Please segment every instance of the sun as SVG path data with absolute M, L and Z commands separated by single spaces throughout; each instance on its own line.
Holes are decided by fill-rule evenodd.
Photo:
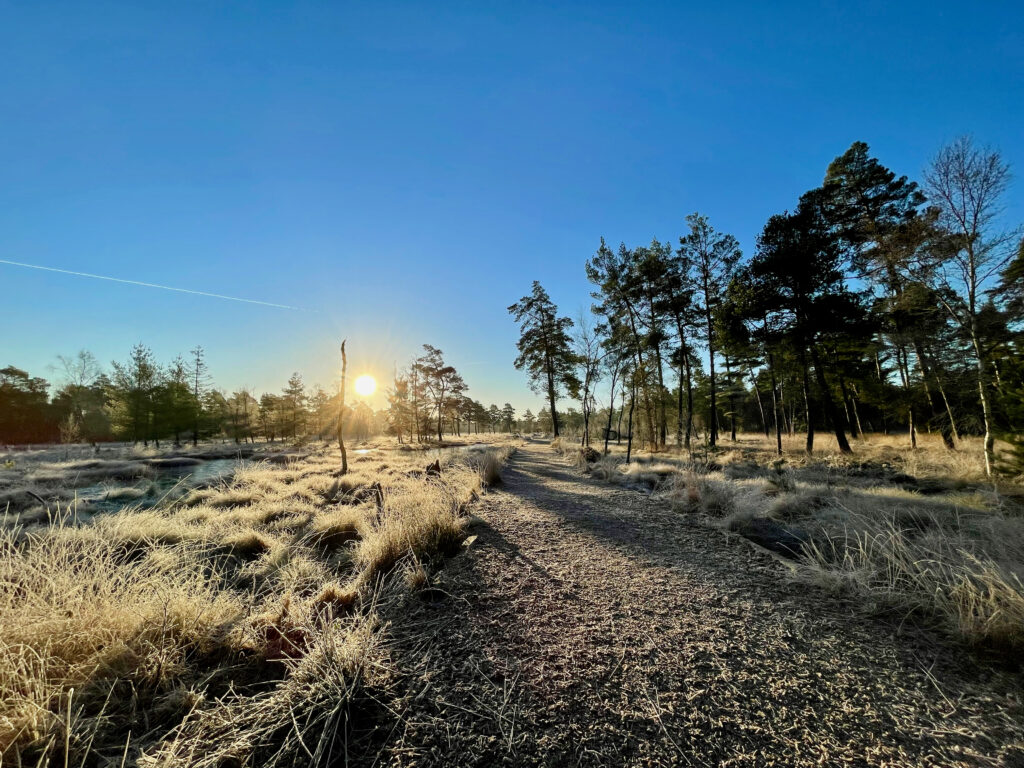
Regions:
M 361 396 L 367 397 L 373 394 L 376 389 L 376 382 L 373 376 L 369 375 L 361 375 L 356 379 L 354 384 L 356 393 Z

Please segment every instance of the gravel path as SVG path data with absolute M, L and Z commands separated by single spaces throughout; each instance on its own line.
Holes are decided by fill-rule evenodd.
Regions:
M 396 717 L 375 739 L 376 765 L 544 765 L 845 766 L 849 765 L 1024 766 L 1024 713 L 1019 698 L 1021 677 L 973 662 L 961 651 L 854 613 L 852 607 L 792 581 L 783 566 L 740 541 L 702 527 L 645 495 L 584 478 L 565 466 L 544 444 L 529 444 L 505 467 L 505 486 L 484 496 L 471 532 L 478 538 L 440 572 L 440 584 L 392 623 L 396 666 L 403 671 L 399 697 L 387 704 Z

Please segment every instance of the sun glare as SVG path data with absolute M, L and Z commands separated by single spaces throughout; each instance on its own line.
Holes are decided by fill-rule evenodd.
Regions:
M 366 397 L 372 395 L 376 389 L 376 382 L 372 375 L 361 375 L 355 381 L 355 390 L 358 395 Z

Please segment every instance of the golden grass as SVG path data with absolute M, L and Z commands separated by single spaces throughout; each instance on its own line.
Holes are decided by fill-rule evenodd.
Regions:
M 59 747 L 68 737 L 61 712 L 75 688 L 73 746 L 80 749 L 83 736 L 103 718 L 104 699 L 112 689 L 155 692 L 174 677 L 184 677 L 193 660 L 239 643 L 237 622 L 246 612 L 240 596 L 220 589 L 218 571 L 192 568 L 196 551 L 187 547 L 159 550 L 159 556 L 127 557 L 121 539 L 79 535 L 78 529 L 58 528 L 18 538 L 18 529 L 0 531 L 0 585 L 0 712 L 0 755 L 32 746 L 42 749 Z
M 231 482 L 152 509 L 128 508 L 80 523 L 62 507 L 36 523 L 11 515 L 0 528 L 0 757 L 4 763 L 120 763 L 122 755 L 146 765 L 211 765 L 234 761 L 327 763 L 339 745 L 317 740 L 353 706 L 353 697 L 363 683 L 388 677 L 378 646 L 379 590 L 418 583 L 404 569 L 397 580 L 384 578 L 402 561 L 423 569 L 460 546 L 468 504 L 495 478 L 508 451 L 503 447 L 483 451 L 399 452 L 384 444 L 372 454 L 358 456 L 349 475 L 337 477 L 337 457 L 324 447 L 312 446 L 307 458 L 282 464 L 260 463 L 238 470 Z M 442 462 L 441 476 L 428 476 L 422 469 L 436 457 Z
M 481 486 L 479 473 L 468 467 L 448 465 L 440 476 L 424 481 L 414 494 L 388 493 L 384 500 L 379 521 L 367 537 L 361 541 L 356 553 L 356 561 L 370 578 L 388 570 L 407 555 L 427 560 L 435 556 L 452 554 L 462 540 L 465 526 L 464 512 L 467 506 L 477 495 Z
M 270 692 L 248 697 L 232 697 L 221 700 L 185 719 L 155 752 L 138 761 L 144 768 L 185 765 L 201 768 L 228 765 L 254 764 L 264 766 L 323 765 L 334 764 L 345 751 L 346 731 L 352 717 L 351 708 L 361 689 L 386 686 L 391 674 L 381 643 L 375 615 L 371 615 L 358 621 L 330 623 L 317 629 L 314 642 L 296 659 L 288 662 L 287 673 L 282 683 Z M 303 626 L 298 624 L 295 637 L 300 637 Z
M 357 540 L 367 533 L 369 526 L 366 515 L 359 507 L 341 507 L 336 509 L 323 512 L 314 518 L 310 526 L 310 537 L 316 544 L 330 548 L 336 548 Z
M 465 460 L 468 465 L 477 469 L 482 484 L 486 487 L 492 487 L 502 483 L 501 470 L 506 461 L 515 453 L 516 447 L 512 445 L 507 445 L 497 449 L 488 449 L 472 448 L 468 450 Z

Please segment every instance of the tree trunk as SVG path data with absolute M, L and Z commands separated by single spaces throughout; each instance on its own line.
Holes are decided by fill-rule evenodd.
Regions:
M 906 396 L 907 417 L 908 425 L 908 434 L 912 449 L 917 449 L 917 431 L 911 387 L 911 382 L 908 355 L 902 344 L 895 344 L 894 348 L 898 368 Z
M 784 417 L 784 405 L 781 401 L 781 396 L 777 400 L 776 393 L 777 388 L 774 368 L 773 355 L 769 351 L 768 358 L 770 377 L 772 388 L 773 418 L 774 416 L 777 447 L 777 452 L 780 457 L 783 453 L 782 442 L 782 426 L 780 422 L 780 415 L 779 413 L 780 405 L 783 409 L 783 419 Z
M 925 387 L 926 395 L 932 415 L 932 421 L 937 424 L 945 446 L 949 450 L 953 450 L 955 446 L 954 437 L 955 427 L 942 386 L 934 365 L 929 361 L 927 352 L 919 339 L 914 337 L 913 344 Z M 934 401 L 929 384 L 928 383 L 930 378 L 937 387 L 945 404 L 949 423 L 941 412 L 938 406 Z
M 347 366 L 347 358 L 345 348 L 346 341 L 344 339 L 341 345 L 342 367 L 339 414 L 337 428 L 337 434 L 341 457 L 341 475 L 347 474 L 348 470 L 347 458 L 347 454 L 344 442 L 345 391 L 346 386 Z
M 621 423 L 625 407 L 625 400 L 626 394 L 624 386 L 621 392 L 621 399 L 618 417 L 616 424 L 617 432 L 616 444 L 621 446 Z
M 728 355 L 724 355 L 724 363 L 726 368 L 728 389 L 728 398 L 730 418 L 730 438 L 731 442 L 736 442 L 736 414 L 734 390 L 734 384 L 732 379 L 730 359 Z
M 850 429 L 851 437 L 855 439 L 859 437 L 859 429 L 855 422 L 853 417 L 854 407 L 846 384 L 845 377 L 839 372 L 840 390 L 843 400 L 844 409 L 846 416 L 846 422 Z
M 680 358 L 679 381 L 677 404 L 677 450 L 681 452 L 684 446 L 683 437 L 683 416 L 684 402 L 683 395 L 684 377 L 689 383 L 689 350 L 686 340 L 684 324 L 681 315 L 677 313 L 674 317 L 678 336 L 680 341 L 679 354 Z M 686 427 L 686 446 L 689 447 L 689 423 Z
M 438 406 L 437 432 L 439 445 L 443 440 L 443 391 L 442 391 Z
M 611 386 L 610 403 L 607 427 L 604 439 L 604 455 L 608 455 L 609 450 L 608 446 L 614 411 L 614 405 L 615 387 L 618 374 L 618 370 L 616 367 L 613 371 Z
M 658 377 L 658 383 L 659 387 L 658 392 L 659 414 L 660 423 L 658 429 L 658 444 L 661 449 L 666 448 L 667 434 L 667 414 L 664 383 L 663 366 L 660 345 L 656 345 L 655 349 Z
M 715 359 L 714 348 L 709 341 L 709 347 L 710 403 L 709 440 L 709 445 L 714 448 L 717 444 L 718 432 L 717 403 L 717 398 L 715 372 Z
M 995 462 L 994 451 L 994 437 L 992 429 L 992 415 L 988 394 L 986 390 L 986 381 L 985 362 L 977 330 L 976 322 L 972 316 L 970 327 L 972 345 L 975 352 L 978 377 L 978 386 L 979 398 L 982 410 L 983 424 L 985 429 L 983 446 L 986 476 L 992 476 Z
M 806 430 L 805 452 L 809 455 L 813 454 L 814 432 L 814 427 L 813 418 L 811 410 L 810 390 L 808 376 L 808 367 L 806 361 L 802 359 L 803 376 L 802 377 L 802 385 L 805 408 Z
M 548 395 L 553 436 L 555 439 L 560 435 L 556 409 L 555 405 L 556 399 L 554 375 L 550 358 L 546 352 L 546 369 L 548 388 Z
M 817 349 L 812 343 L 811 348 L 812 361 L 814 365 L 816 378 L 826 416 L 832 427 L 836 437 L 840 453 L 853 453 L 846 436 L 846 425 L 844 420 L 836 407 L 825 377 L 824 369 L 821 363 Z
M 684 422 L 683 418 L 684 408 L 684 372 L 682 362 L 680 364 L 677 400 L 677 420 L 676 441 L 677 439 L 676 451 L 681 452 L 683 448 L 683 434 Z
M 685 438 L 685 448 L 689 451 L 691 447 L 691 436 L 693 432 L 693 397 L 692 372 L 688 353 L 684 356 L 685 364 L 687 395 L 687 420 Z
M 946 394 L 944 386 L 941 379 L 936 372 L 935 377 L 940 395 L 943 401 L 944 407 L 948 418 L 949 442 L 946 444 L 955 449 L 956 443 L 960 441 L 960 437 L 950 403 Z
M 649 383 L 649 378 L 644 370 L 643 380 L 641 385 L 644 401 L 644 407 L 647 423 L 647 441 L 652 451 L 656 446 L 657 436 L 655 406 L 651 399 Z
M 626 460 L 627 464 L 630 462 L 633 436 L 633 421 L 636 391 L 635 377 L 631 387 L 631 399 L 628 420 L 627 455 Z
M 763 429 L 766 438 L 770 437 L 768 424 L 767 423 L 762 401 L 754 374 L 752 369 L 748 364 L 748 374 L 751 380 L 752 386 L 758 406 Z
M 862 428 L 857 405 L 857 398 L 858 394 L 855 386 L 851 385 L 853 389 L 853 392 L 851 396 L 851 404 L 857 429 L 859 434 L 863 439 L 867 440 L 863 428 Z

